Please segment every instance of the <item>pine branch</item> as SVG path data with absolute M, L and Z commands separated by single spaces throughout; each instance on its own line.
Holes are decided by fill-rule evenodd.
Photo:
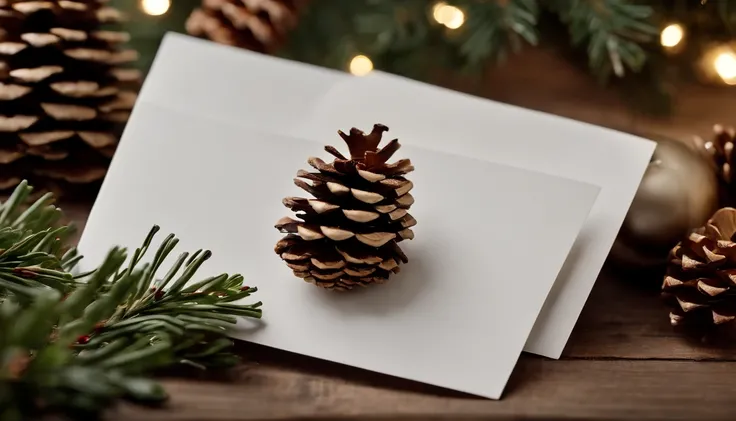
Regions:
M 34 233 L 18 229 L 6 228 L 0 228 L 0 300 L 7 296 L 12 295 L 23 303 L 27 302 L 39 293 L 39 288 L 51 288 L 63 293 L 71 291 L 77 283 L 72 274 L 64 270 L 65 262 L 71 261 L 68 254 L 66 259 L 58 256 L 57 251 L 61 246 L 60 236 L 67 228 L 61 227 L 56 229 L 48 229 Z
M 654 11 L 650 6 L 631 4 L 628 0 L 556 0 L 550 3 L 551 7 L 569 27 L 573 45 L 578 46 L 586 44 L 590 67 L 603 80 L 609 79 L 611 72 L 618 77 L 624 77 L 627 67 L 637 73 L 644 65 L 647 56 L 640 44 L 651 42 L 658 29 L 649 21 Z
M 521 48 L 524 41 L 532 45 L 538 45 L 538 34 L 536 28 L 539 11 L 537 0 L 509 0 L 480 2 L 472 0 L 462 0 L 454 3 L 464 11 L 468 19 L 453 38 L 455 42 L 460 45 L 460 52 L 471 66 L 477 67 L 491 60 L 495 61 L 502 60 L 507 56 L 509 48 L 514 52 L 518 52 Z
M 54 340 L 56 324 L 63 313 L 61 296 L 56 290 L 46 289 L 36 295 L 36 299 L 29 307 L 21 308 L 8 299 L 0 304 L 0 419 L 6 421 L 33 419 L 48 414 L 60 414 L 75 419 L 86 419 L 97 418 L 104 409 L 117 400 L 122 399 L 144 404 L 161 404 L 167 397 L 162 388 L 151 380 L 128 376 L 119 370 L 109 369 L 101 365 L 86 365 L 76 357 L 70 343 L 58 338 Z
M 21 302 L 25 302 L 37 292 L 34 288 L 47 287 L 67 294 L 78 283 L 69 271 L 81 258 L 75 248 L 64 247 L 64 240 L 74 228 L 70 226 L 56 226 L 62 217 L 62 210 L 53 205 L 54 198 L 50 192 L 28 205 L 27 200 L 33 189 L 27 182 L 23 181 L 16 188 L 6 202 L 0 204 L 0 299 L 14 293 Z
M 172 233 L 164 239 L 149 261 L 145 258 L 160 227 L 154 226 L 129 259 L 127 249 L 116 247 L 110 251 L 100 266 L 90 273 L 74 276 L 71 271 L 80 258 L 74 249 L 61 255 L 62 238 L 68 227 L 43 227 L 59 219 L 41 218 L 50 196 L 20 212 L 29 188 L 24 182 L 1 208 L 5 226 L 0 227 L 0 413 L 4 419 L 24 419 L 34 414 L 57 410 L 69 415 L 95 415 L 117 399 L 132 398 L 149 402 L 159 402 L 165 397 L 160 388 L 150 381 L 132 377 L 177 364 L 186 364 L 200 368 L 232 366 L 240 360 L 231 351 L 233 342 L 226 336 L 240 317 L 261 318 L 261 303 L 235 304 L 256 292 L 256 288 L 244 286 L 242 274 L 224 274 L 196 280 L 197 271 L 211 255 L 210 250 L 179 254 L 162 277 L 158 272 L 179 241 Z
M 187 252 L 179 255 L 164 277 L 157 279 L 156 274 L 166 258 L 179 241 L 171 234 L 161 243 L 151 263 L 140 264 L 159 228 L 155 225 L 141 247 L 135 251 L 127 266 L 123 267 L 124 251 L 119 250 L 111 252 L 99 270 L 91 275 L 84 286 L 79 288 L 67 298 L 69 319 L 63 321 L 60 334 L 78 338 L 76 349 L 80 350 L 79 358 L 94 361 L 106 357 L 105 364 L 112 367 L 123 366 L 125 370 L 142 371 L 150 367 L 137 368 L 126 363 L 125 358 L 113 359 L 107 354 L 119 347 L 130 352 L 153 353 L 156 346 L 172 350 L 172 359 L 164 364 L 181 363 L 201 367 L 214 367 L 229 366 L 238 362 L 237 357 L 229 352 L 233 342 L 226 337 L 229 330 L 237 321 L 237 316 L 261 318 L 261 302 L 250 304 L 234 304 L 256 292 L 256 288 L 244 286 L 242 274 L 221 274 L 190 283 L 200 266 L 211 256 L 211 252 L 200 250 L 190 256 Z M 85 313 L 94 314 L 94 323 L 71 320 L 81 314 L 83 308 Z M 79 303 L 86 303 L 90 295 L 96 300 L 85 308 Z
M 62 218 L 62 210 L 53 205 L 54 200 L 52 193 L 47 193 L 39 198 L 29 206 L 27 206 L 27 200 L 33 191 L 33 187 L 29 186 L 28 182 L 24 180 L 16 187 L 11 195 L 6 202 L 0 204 L 0 229 L 5 228 L 18 229 L 35 233 L 53 226 Z

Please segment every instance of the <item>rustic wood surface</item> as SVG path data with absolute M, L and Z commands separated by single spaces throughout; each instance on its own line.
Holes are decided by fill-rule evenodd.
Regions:
M 169 377 L 162 380 L 172 398 L 165 410 L 150 410 L 122 405 L 109 415 L 112 420 L 423 420 L 503 420 L 507 419 L 554 420 L 681 420 L 736 420 L 736 345 L 704 341 L 673 330 L 668 323 L 667 310 L 660 304 L 657 291 L 661 273 L 624 273 L 608 264 L 599 278 L 561 360 L 557 361 L 523 354 L 502 400 L 491 401 L 249 344 L 238 344 L 247 363 L 223 375 L 208 377 Z M 713 122 L 736 123 L 736 90 L 682 86 L 678 108 L 669 119 L 655 119 L 634 114 L 616 95 L 595 85 L 584 73 L 546 51 L 536 51 L 513 58 L 508 66 L 492 72 L 483 95 L 499 100 L 625 131 L 650 133 L 685 139 L 695 134 L 707 134 Z M 69 204 L 66 212 L 83 227 L 89 206 Z M 460 81 L 453 86 L 463 90 Z

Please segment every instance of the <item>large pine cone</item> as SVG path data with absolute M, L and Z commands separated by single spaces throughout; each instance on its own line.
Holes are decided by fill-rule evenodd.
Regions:
M 409 192 L 414 185 L 403 176 L 414 169 L 409 159 L 403 159 L 391 164 L 386 163 L 400 146 L 396 138 L 379 150 L 382 134 L 389 129 L 382 125 L 376 125 L 368 136 L 354 127 L 349 134 L 338 132 L 349 146 L 350 158 L 346 158 L 331 145 L 324 149 L 336 157 L 329 165 L 319 158 L 311 157 L 308 162 L 317 172 L 298 171 L 295 184 L 312 195 L 315 199 L 289 197 L 284 199 L 283 204 L 296 212 L 301 221 L 285 217 L 276 224 L 276 229 L 289 234 L 277 243 L 275 250 L 293 271 L 296 276 L 321 287 L 339 290 L 351 289 L 356 285 L 366 286 L 373 283 L 385 283 L 391 273 L 398 273 L 400 264 L 409 261 L 397 243 L 415 237 L 411 228 L 417 222 L 407 211 L 415 201 Z
M 194 10 L 186 22 L 186 30 L 191 35 L 208 39 L 218 43 L 239 47 L 260 52 L 271 53 L 284 43 L 287 35 L 297 25 L 299 12 L 306 0 L 203 0 L 201 7 Z
M 120 22 L 123 16 L 115 9 L 105 6 L 106 0 L 70 1 L 57 0 L 49 1 L 0 0 L 0 190 L 12 187 L 24 178 L 41 187 L 50 179 L 71 183 L 86 183 L 102 179 L 117 144 L 117 136 L 133 105 L 140 76 L 138 71 L 120 67 L 138 57 L 134 51 L 117 49 L 129 38 L 127 33 L 102 30 L 102 25 Z
M 690 323 L 698 325 L 717 325 L 733 321 L 736 317 L 736 241 L 736 208 L 722 208 L 715 213 L 704 226 L 694 231 L 671 251 L 668 272 L 664 280 L 662 288 L 664 297 L 673 308 L 670 314 L 671 325 Z

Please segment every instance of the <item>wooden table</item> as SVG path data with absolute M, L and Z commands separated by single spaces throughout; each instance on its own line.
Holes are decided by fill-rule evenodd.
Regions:
M 163 378 L 162 382 L 172 397 L 165 410 L 149 410 L 125 405 L 110 413 L 110 420 L 323 420 L 491 420 L 520 419 L 545 420 L 573 419 L 588 420 L 713 419 L 736 420 L 736 365 L 734 348 L 717 344 L 705 344 L 673 331 L 669 324 L 667 309 L 658 300 L 659 273 L 634 277 L 614 273 L 611 267 L 606 267 L 597 282 L 561 360 L 556 361 L 530 355 L 522 355 L 502 400 L 492 401 L 246 343 L 237 344 L 246 363 L 224 374 L 204 374 L 196 378 Z M 63 205 L 70 218 L 83 228 L 89 205 Z

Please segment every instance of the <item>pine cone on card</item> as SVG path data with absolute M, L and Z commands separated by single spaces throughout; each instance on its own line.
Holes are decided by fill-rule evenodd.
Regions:
M 410 160 L 402 159 L 392 163 L 387 162 L 401 146 L 396 138 L 379 149 L 382 135 L 388 128 L 377 123 L 369 135 L 355 128 L 348 134 L 338 133 L 347 144 L 350 152 L 349 158 L 330 145 L 324 149 L 335 157 L 331 164 L 313 156 L 306 161 L 317 171 L 299 171 L 295 180 L 296 185 L 311 194 L 315 198 L 288 197 L 283 200 L 283 204 L 297 213 L 297 219 L 286 217 L 278 221 L 276 228 L 287 235 L 277 243 L 275 250 L 297 277 L 323 288 L 341 290 L 348 290 L 354 287 L 387 282 L 391 273 L 399 273 L 399 265 L 409 261 L 399 245 L 403 240 L 414 239 L 412 228 L 417 222 L 408 212 L 414 201 L 410 191 L 414 185 L 404 176 L 414 170 Z

